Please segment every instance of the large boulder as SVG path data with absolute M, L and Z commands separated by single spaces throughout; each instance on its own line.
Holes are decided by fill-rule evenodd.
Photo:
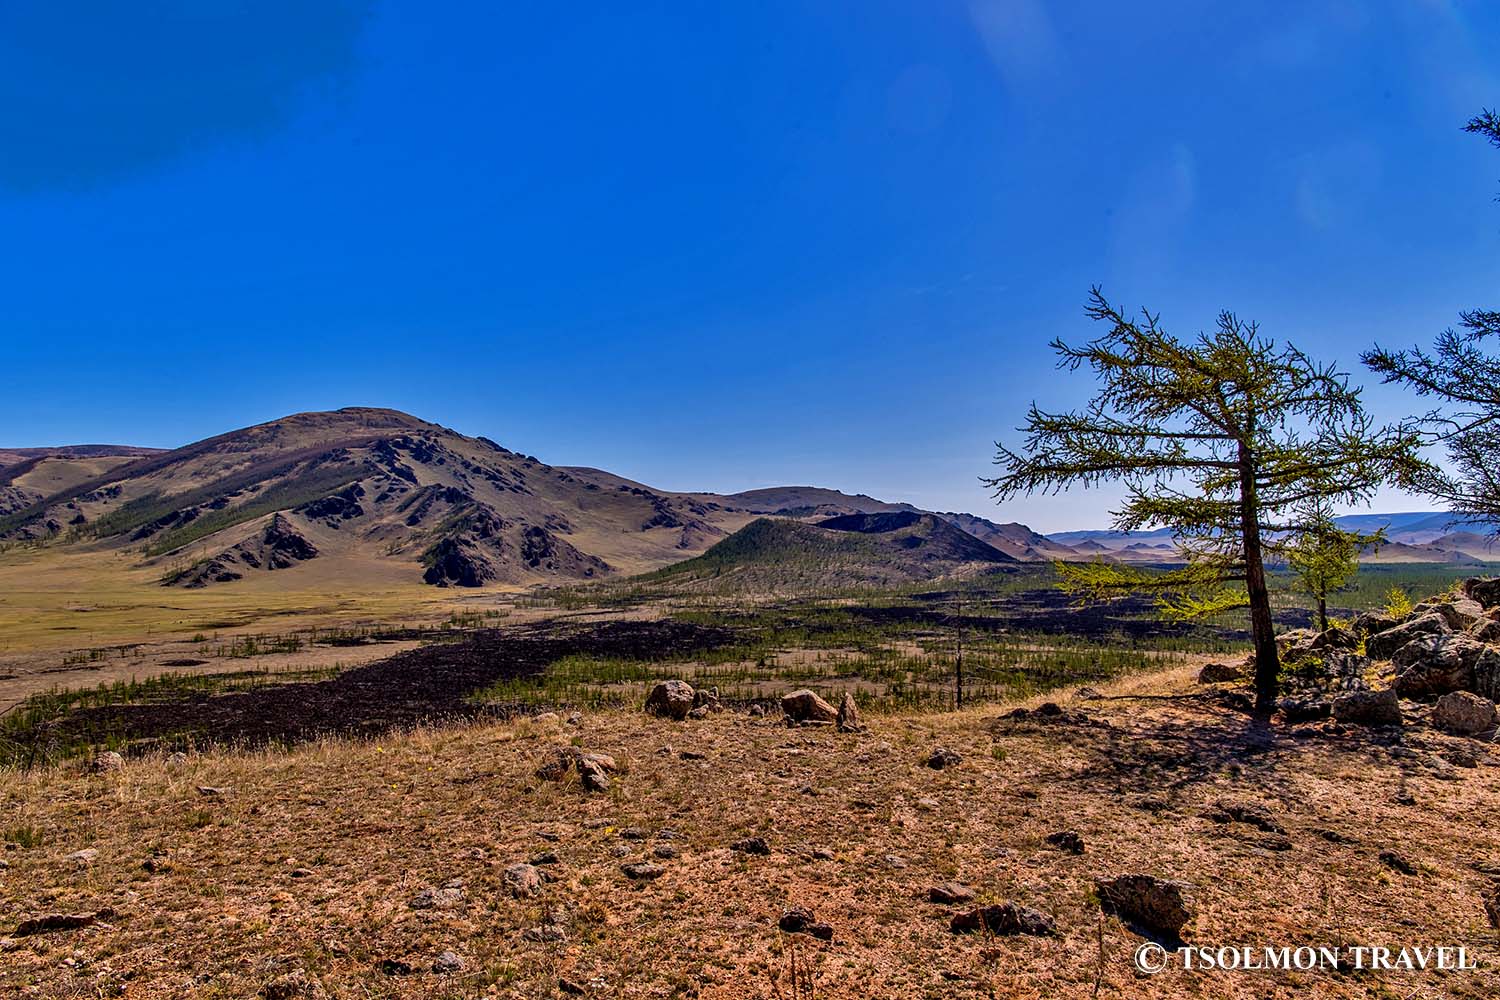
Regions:
M 782 696 L 781 702 L 782 708 L 787 719 L 794 722 L 835 722 L 838 717 L 838 710 L 810 689 L 801 689 Z
M 1395 652 L 1412 641 L 1423 636 L 1444 635 L 1452 632 L 1452 628 L 1441 614 L 1429 613 L 1408 620 L 1399 626 L 1369 636 L 1366 641 L 1366 651 L 1369 656 L 1378 660 L 1390 659 Z
M 1461 588 L 1463 593 L 1486 608 L 1500 607 L 1500 578 L 1492 577 L 1485 578 L 1471 578 L 1464 581 Z
M 840 732 L 850 733 L 860 731 L 864 728 L 862 724 L 856 703 L 852 693 L 846 691 L 843 695 L 837 714 L 836 722 L 837 728 Z
M 1420 617 L 1431 612 L 1441 615 L 1453 631 L 1463 631 L 1484 618 L 1484 608 L 1478 601 L 1466 596 L 1458 596 L 1448 599 L 1427 601 L 1414 607 L 1414 614 Z
M 644 707 L 646 712 L 656 716 L 680 720 L 685 719 L 694 706 L 694 689 L 684 681 L 674 679 L 660 682 L 655 685 L 647 697 Z
M 1326 630 L 1314 636 L 1309 644 L 1309 648 L 1314 651 L 1331 650 L 1339 650 L 1352 651 L 1358 647 L 1358 638 L 1353 632 L 1338 625 L 1332 625 Z
M 1213 662 L 1203 665 L 1196 680 L 1201 684 L 1209 684 L 1229 682 L 1242 679 L 1245 675 L 1245 669 L 1243 665 Z
M 1379 690 L 1352 691 L 1339 696 L 1332 702 L 1331 713 L 1335 719 L 1341 722 L 1360 725 L 1400 725 L 1403 721 L 1397 693 L 1389 688 Z
M 1496 706 L 1493 701 L 1467 691 L 1455 691 L 1445 695 L 1437 701 L 1432 714 L 1432 724 L 1441 729 L 1461 735 L 1473 735 L 1496 728 Z
M 1359 614 L 1354 620 L 1354 631 L 1361 636 L 1367 636 L 1387 631 L 1401 625 L 1403 620 L 1383 611 L 1369 611 Z
M 1320 634 L 1311 629 L 1294 629 L 1278 635 L 1276 639 L 1280 659 L 1284 662 L 1294 662 L 1314 656 L 1318 648 L 1315 644 Z
M 1416 638 L 1396 650 L 1391 659 L 1399 671 L 1393 688 L 1401 697 L 1423 698 L 1441 695 L 1451 691 L 1472 689 L 1474 681 L 1474 668 L 1480 657 L 1490 651 L 1485 645 L 1465 635 L 1449 633 Z
M 1483 643 L 1494 645 L 1500 645 L 1500 621 L 1489 617 L 1480 619 L 1467 628 L 1465 634 Z
M 1142 874 L 1130 874 L 1107 879 L 1097 879 L 1095 885 L 1097 894 L 1103 908 L 1159 940 L 1170 942 L 1180 942 L 1182 929 L 1193 917 L 1186 884 Z

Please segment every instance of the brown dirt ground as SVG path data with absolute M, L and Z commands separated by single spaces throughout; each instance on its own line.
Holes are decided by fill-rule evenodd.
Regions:
M 587 714 L 578 726 L 528 721 L 423 730 L 374 742 L 327 741 L 284 752 L 218 752 L 194 756 L 178 771 L 149 756 L 97 777 L 76 764 L 0 776 L 0 833 L 15 843 L 0 855 L 0 936 L 33 915 L 114 910 L 94 927 L 0 941 L 0 996 L 552 998 L 563 978 L 595 997 L 1091 997 L 1144 997 L 1492 997 L 1500 993 L 1500 953 L 1479 899 L 1500 872 L 1500 760 L 1492 747 L 1411 725 L 1398 744 L 1356 731 L 1257 725 L 1194 685 L 1186 668 L 1104 685 L 1106 700 L 1066 700 L 1067 722 L 1000 722 L 1001 709 L 874 720 L 863 735 L 795 728 L 731 713 L 688 724 L 657 721 L 633 712 Z M 1092 877 L 1131 871 L 1174 877 L 1191 883 L 1196 915 L 1184 936 L 1196 944 L 1465 944 L 1481 969 L 1448 973 L 1195 973 L 1172 969 L 1149 979 L 1134 972 L 1130 956 L 1141 939 L 1090 902 Z M 927 886 L 954 878 L 975 887 L 981 902 L 1013 900 L 1055 916 L 1057 938 L 956 936 L 947 930 L 952 908 L 926 902 Z M 608 795 L 533 777 L 548 748 L 570 743 L 616 755 L 623 767 Z M 1200 814 L 1220 798 L 1259 802 L 1286 828 L 1289 849 L 1243 823 L 1215 824 Z M 546 849 L 560 857 L 538 899 L 515 900 L 503 891 L 501 871 Z M 776 919 L 790 905 L 807 906 L 835 929 L 831 943 L 779 933 Z M 619 869 L 668 841 L 681 851 L 658 880 L 632 884 Z M 461 878 L 465 897 L 453 909 L 411 909 L 413 895 Z M 1065 827 L 1081 833 L 1088 849 L 1079 857 L 1047 847 L 1044 836 Z M 561 908 L 567 941 L 526 940 L 550 909 Z M 815 973 L 814 992 L 794 994 L 786 976 L 794 947 L 798 965 Z M 933 772 L 921 761 L 938 744 L 964 755 L 959 767 Z M 729 844 L 751 834 L 770 841 L 770 857 L 737 855 Z M 1388 848 L 1412 858 L 1416 874 L 1396 874 L 1377 859 Z M 465 969 L 444 976 L 427 970 L 441 951 L 461 955 Z M 1441 757 L 1477 751 L 1479 767 L 1453 767 Z M 86 866 L 65 857 L 89 846 L 99 854 Z M 410 975 L 381 971 L 387 959 L 409 963 Z

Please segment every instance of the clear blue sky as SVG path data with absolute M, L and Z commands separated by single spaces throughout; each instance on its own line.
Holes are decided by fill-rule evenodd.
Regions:
M 396 407 L 560 464 L 596 464 L 664 488 L 733 490 L 779 483 L 813 483 L 997 516 L 976 480 L 1033 398 L 1056 408 L 1084 399 L 1088 383 L 1053 372 L 1047 339 L 1090 335 L 1080 307 L 1091 282 L 1189 334 L 1226 306 L 1314 352 L 1352 365 L 1370 342 L 1425 342 L 1466 306 L 1500 304 L 1500 156 L 1458 128 L 1482 107 L 1500 104 L 1500 4 L 1406 0 L 1269 4 L 761 0 L 718 4 L 47 2 L 22 0 L 0 8 L 0 331 L 0 445 L 109 441 L 168 446 L 295 411 L 359 404 Z M 1013 503 L 997 514 L 1049 530 L 1102 524 L 1098 493 Z M 1381 414 L 1399 415 L 1407 401 L 1385 389 L 1370 397 Z

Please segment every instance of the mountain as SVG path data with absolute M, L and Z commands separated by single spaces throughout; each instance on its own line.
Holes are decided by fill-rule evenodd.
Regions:
M 809 542 L 839 565 L 842 578 L 900 580 L 945 575 L 964 565 L 1081 557 L 1079 553 L 1020 524 L 1000 524 L 971 514 L 926 512 L 913 506 L 814 486 L 773 487 L 726 495 L 663 491 L 597 468 L 558 467 L 394 410 L 356 407 L 330 412 L 300 413 L 169 450 L 98 445 L 0 450 L 0 541 L 116 554 L 171 587 L 217 587 L 275 572 L 313 573 L 322 586 L 379 574 L 441 586 L 526 585 L 650 572 L 701 554 L 764 515 L 779 518 L 777 532 Z M 868 557 L 875 569 L 853 568 Z
M 27 503 L 0 518 L 0 538 L 132 549 L 171 585 L 194 587 L 214 585 L 312 562 L 356 576 L 374 562 L 400 562 L 429 584 L 466 586 L 588 578 L 650 569 L 701 551 L 752 518 L 714 501 L 655 491 L 583 469 L 571 472 L 396 411 L 352 407 L 329 413 L 305 413 L 217 436 L 169 452 L 110 456 L 107 467 L 84 466 L 57 490 L 28 490 Z
M 813 523 L 786 518 L 761 517 L 692 559 L 653 573 L 653 580 L 692 585 L 698 582 L 747 590 L 770 590 L 803 586 L 889 586 L 962 574 L 1018 562 L 1015 558 L 963 531 L 939 515 L 916 511 L 890 511 L 839 515 Z

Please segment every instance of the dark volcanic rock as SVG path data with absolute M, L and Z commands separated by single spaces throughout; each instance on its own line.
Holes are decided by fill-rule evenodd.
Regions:
M 983 907 L 957 914 L 950 920 L 950 930 L 954 933 L 965 933 L 983 930 L 998 936 L 1019 935 L 1050 936 L 1056 933 L 1055 921 L 1043 913 L 1011 902 Z
M 1182 928 L 1193 918 L 1186 894 L 1187 884 L 1142 874 L 1130 874 L 1095 881 L 1096 891 L 1104 909 L 1135 925 L 1155 939 L 1166 942 L 1180 942 Z

